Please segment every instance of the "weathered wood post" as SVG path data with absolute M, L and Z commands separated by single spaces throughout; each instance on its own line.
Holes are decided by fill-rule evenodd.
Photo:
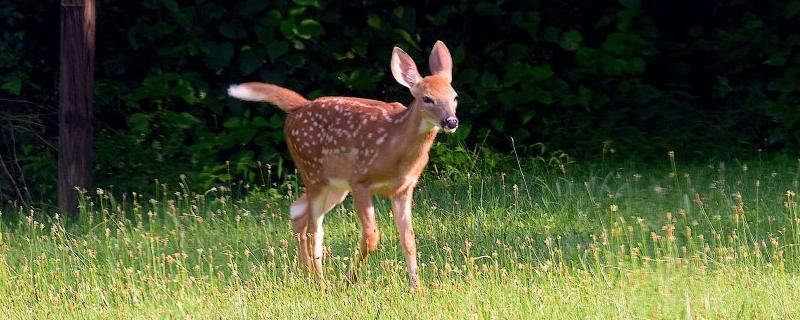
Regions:
M 93 133 L 92 126 L 92 115 L 95 31 L 95 0 L 61 0 L 60 67 L 59 94 L 59 138 L 58 179 L 58 199 L 61 210 L 72 216 L 76 216 L 78 212 L 78 195 L 74 187 L 87 188 L 91 187 L 92 153 Z

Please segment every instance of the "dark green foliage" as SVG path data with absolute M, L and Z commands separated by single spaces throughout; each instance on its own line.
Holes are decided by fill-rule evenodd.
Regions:
M 408 103 L 410 95 L 392 80 L 387 68 L 392 46 L 403 47 L 425 71 L 428 51 L 437 38 L 448 44 L 455 60 L 454 86 L 460 93 L 459 117 L 467 130 L 436 145 L 431 155 L 436 174 L 453 175 L 481 168 L 490 170 L 511 164 L 511 136 L 521 156 L 538 156 L 543 142 L 551 150 L 562 150 L 553 159 L 569 154 L 579 158 L 607 157 L 613 152 L 624 157 L 661 158 L 670 148 L 696 159 L 751 155 L 757 151 L 796 153 L 800 144 L 800 94 L 799 21 L 800 1 L 752 3 L 745 1 L 702 2 L 621 0 L 616 3 L 592 1 L 475 1 L 411 4 L 382 2 L 162 0 L 127 1 L 109 0 L 98 3 L 96 94 L 96 182 L 122 189 L 141 189 L 156 177 L 169 178 L 184 174 L 199 188 L 238 179 L 259 184 L 259 163 L 281 163 L 288 158 L 283 144 L 281 111 L 269 105 L 239 102 L 225 96 L 226 85 L 246 81 L 265 81 L 281 84 L 312 98 L 324 95 L 350 95 Z M 19 169 L 8 174 L 0 170 L 0 193 L 17 198 L 13 181 L 26 182 L 35 199 L 48 198 L 55 180 L 56 91 L 58 10 L 56 5 L 18 1 L 0 9 L 0 110 L 2 163 L 19 165 Z

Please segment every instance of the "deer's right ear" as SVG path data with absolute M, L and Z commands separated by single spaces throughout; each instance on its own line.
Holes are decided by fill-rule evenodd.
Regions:
M 393 75 L 397 82 L 406 87 L 410 88 L 421 79 L 415 63 L 411 57 L 401 49 L 396 46 L 393 50 L 391 61 L 391 70 Z

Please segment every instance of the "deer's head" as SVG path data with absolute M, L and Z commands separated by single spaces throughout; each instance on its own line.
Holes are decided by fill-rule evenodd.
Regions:
M 455 131 L 458 126 L 458 120 L 455 114 L 458 102 L 458 95 L 451 86 L 452 76 L 452 59 L 449 51 L 442 41 L 437 41 L 434 46 L 429 59 L 429 65 L 432 75 L 421 77 L 412 58 L 400 48 L 394 47 L 391 62 L 391 68 L 394 78 L 402 85 L 408 88 L 415 100 L 411 108 L 420 108 L 419 112 L 422 112 L 424 121 L 428 121 L 431 126 L 441 127 L 446 132 L 451 133 Z

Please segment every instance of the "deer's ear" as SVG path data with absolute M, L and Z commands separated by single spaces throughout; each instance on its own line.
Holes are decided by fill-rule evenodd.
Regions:
M 401 49 L 396 46 L 393 50 L 391 61 L 391 70 L 393 75 L 397 82 L 406 87 L 410 88 L 421 79 L 417 69 L 416 65 L 411 57 Z
M 432 50 L 431 54 L 429 58 L 429 65 L 432 75 L 438 75 L 444 77 L 449 81 L 453 80 L 452 79 L 452 60 L 451 55 L 448 49 L 442 41 L 437 41 L 434 46 Z

